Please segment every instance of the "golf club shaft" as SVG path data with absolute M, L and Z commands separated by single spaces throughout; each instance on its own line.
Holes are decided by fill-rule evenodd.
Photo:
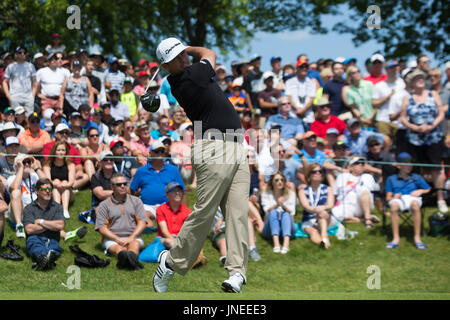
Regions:
M 155 73 L 152 77 L 148 84 L 147 85 L 145 89 L 145 91 L 146 93 L 151 83 L 156 77 L 160 69 L 159 65 Z

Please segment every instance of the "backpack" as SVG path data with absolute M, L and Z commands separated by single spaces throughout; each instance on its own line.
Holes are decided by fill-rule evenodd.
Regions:
M 429 235 L 434 237 L 445 236 L 450 234 L 449 220 L 449 216 L 447 214 L 443 214 L 439 212 L 437 212 L 428 218 L 430 228 Z
M 95 255 L 91 255 L 87 253 L 78 247 L 78 245 L 73 245 L 75 246 L 69 246 L 70 250 L 77 255 L 74 259 L 74 262 L 77 266 L 91 268 L 102 268 L 108 266 L 110 263 L 110 259 L 104 260 Z

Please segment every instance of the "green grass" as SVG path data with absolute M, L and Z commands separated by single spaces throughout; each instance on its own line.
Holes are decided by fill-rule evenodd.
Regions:
M 170 284 L 168 293 L 161 295 L 153 293 L 151 279 L 157 264 L 145 264 L 145 269 L 138 271 L 125 271 L 116 269 L 116 259 L 111 257 L 111 264 L 103 269 L 81 269 L 81 288 L 70 290 L 63 286 L 71 275 L 66 272 L 68 267 L 74 263 L 74 254 L 70 252 L 67 244 L 61 242 L 64 251 L 54 270 L 45 272 L 36 272 L 31 269 L 31 260 L 27 256 L 21 263 L 0 259 L 0 299 L 176 299 L 181 300 L 194 299 L 246 299 L 253 300 L 282 299 L 286 300 L 299 299 L 450 299 L 450 260 L 449 237 L 434 238 L 426 236 L 422 238 L 428 246 L 428 250 L 420 251 L 415 249 L 412 242 L 412 228 L 402 229 L 402 241 L 399 249 L 389 250 L 383 248 L 387 240 L 382 233 L 380 224 L 369 232 L 361 225 L 352 225 L 348 228 L 360 232 L 354 240 L 340 241 L 331 236 L 331 248 L 327 250 L 320 250 L 304 237 L 291 241 L 291 251 L 286 255 L 274 254 L 270 243 L 257 236 L 257 245 L 263 260 L 257 262 L 249 261 L 247 277 L 248 281 L 241 295 L 232 295 L 221 293 L 220 284 L 227 276 L 225 269 L 221 268 L 218 260 L 219 255 L 208 239 L 204 246 L 204 252 L 209 261 L 207 265 L 191 271 L 185 276 L 176 275 Z M 71 216 L 66 225 L 66 230 L 71 230 L 83 224 L 77 219 L 78 212 L 85 210 L 90 204 L 90 191 L 84 190 L 78 193 L 74 204 L 70 209 Z M 88 234 L 79 244 L 81 248 L 90 253 L 105 259 L 100 244 L 100 235 L 94 231 L 93 225 L 88 225 Z M 368 277 L 367 268 L 372 265 L 378 266 L 381 271 L 381 289 L 369 290 L 366 285 Z M 10 238 L 25 248 L 25 239 L 18 240 L 10 227 L 6 225 L 4 245 Z M 154 239 L 154 235 L 143 235 L 144 242 L 148 244 Z M 188 194 L 190 208 L 194 205 L 195 194 Z M 433 208 L 426 208 L 425 212 L 426 218 L 434 212 Z M 302 215 L 297 215 L 296 220 L 300 219 Z M 427 219 L 424 226 L 428 228 Z

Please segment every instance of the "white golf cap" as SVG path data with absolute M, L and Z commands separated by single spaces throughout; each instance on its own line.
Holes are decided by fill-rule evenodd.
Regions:
M 29 155 L 23 153 L 19 153 L 19 155 L 18 153 L 14 160 L 14 166 L 17 166 L 18 163 L 23 160 L 30 157 Z
M 264 81 L 271 77 L 274 78 L 275 78 L 276 74 L 271 71 L 267 71 L 263 73 L 262 77 L 263 81 Z
M 5 146 L 8 146 L 14 144 L 20 145 L 20 143 L 17 137 L 11 136 L 7 138 L 6 138 L 5 142 Z
M 450 61 L 447 61 L 445 64 L 445 70 L 450 69 Z
M 109 156 L 113 156 L 115 155 L 111 152 L 113 151 L 107 150 L 105 150 L 101 152 L 100 156 L 100 160 L 104 160 L 104 159 Z
M 342 63 L 346 60 L 345 57 L 340 56 L 338 57 L 337 57 L 333 60 L 336 62 Z
M 156 50 L 156 55 L 158 59 L 161 64 L 167 63 L 174 59 L 179 54 L 184 50 L 189 47 L 182 44 L 181 41 L 176 38 L 172 37 L 161 41 Z
M 23 106 L 19 106 L 15 108 L 15 115 L 19 115 L 25 113 L 26 111 L 24 107 Z
M 33 61 L 35 61 L 35 60 L 40 58 L 44 56 L 43 53 L 40 52 L 36 53 L 33 57 Z
M 60 131 L 69 130 L 70 132 L 70 128 L 66 125 L 68 124 L 63 123 L 59 123 L 56 127 L 55 129 L 55 133 L 62 132 Z
M 384 57 L 380 54 L 374 54 L 370 59 L 370 60 L 373 64 L 375 61 L 379 61 L 383 63 L 385 62 L 385 61 Z

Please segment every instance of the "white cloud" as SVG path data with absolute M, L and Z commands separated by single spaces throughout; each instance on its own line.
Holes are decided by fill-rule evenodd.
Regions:
M 275 34 L 273 35 L 275 36 L 282 40 L 292 41 L 303 40 L 304 40 L 311 37 L 311 35 L 308 31 L 304 30 L 298 30 L 296 31 L 287 31 Z

